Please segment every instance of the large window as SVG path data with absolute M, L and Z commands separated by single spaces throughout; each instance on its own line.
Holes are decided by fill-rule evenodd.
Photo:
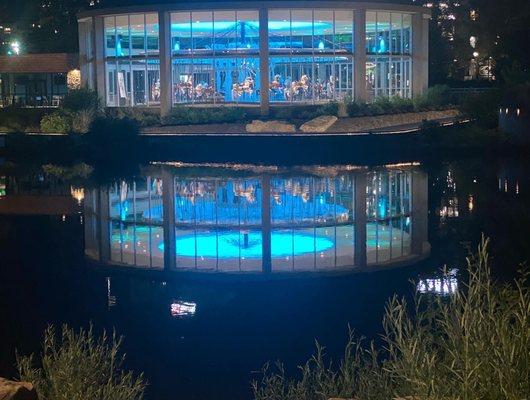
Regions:
M 368 12 L 366 14 L 366 51 L 368 55 L 366 66 L 366 79 L 368 96 L 371 100 L 380 97 L 397 97 L 411 98 L 411 14 L 383 12 Z
M 258 11 L 248 11 L 180 12 L 171 14 L 172 81 L 173 103 L 195 103 L 258 102 L 260 86 L 259 73 L 259 18 Z
M 353 10 L 321 10 L 317 9 L 289 10 L 269 10 L 269 49 L 270 53 L 269 64 L 270 83 L 269 94 L 270 100 L 274 102 L 316 102 L 341 99 L 353 95 Z
M 366 75 L 368 98 L 373 99 L 380 97 L 394 97 L 411 98 L 411 58 L 404 56 L 368 56 L 366 66 Z
M 20 107 L 58 107 L 67 91 L 66 73 L 2 73 L 0 76 L 0 107 L 5 107 L 10 105 L 14 105 Z
M 151 106 L 160 104 L 160 94 L 159 35 L 158 14 L 132 14 L 128 15 L 111 16 L 104 18 L 106 67 L 106 100 L 107 106 Z

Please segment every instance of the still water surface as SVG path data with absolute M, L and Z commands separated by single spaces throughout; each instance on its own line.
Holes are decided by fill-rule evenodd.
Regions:
M 262 173 L 224 172 L 220 178 L 203 169 L 183 176 L 179 171 L 172 176 L 182 190 L 176 205 L 175 268 L 186 272 L 162 274 L 165 256 L 163 211 L 123 212 L 123 202 L 131 191 L 124 192 L 120 179 L 110 188 L 108 226 L 109 263 L 93 263 L 101 258 L 102 235 L 89 236 L 100 215 L 87 205 L 92 192 L 102 188 L 77 180 L 74 185 L 41 173 L 22 175 L 0 173 L 0 376 L 13 376 L 14 348 L 24 354 L 38 351 L 42 332 L 48 323 L 87 326 L 91 320 L 97 328 L 115 329 L 124 336 L 128 367 L 145 373 L 149 381 L 148 399 L 250 399 L 250 384 L 265 361 L 281 359 L 289 372 L 311 355 L 316 337 L 333 357 L 340 357 L 349 324 L 360 335 L 375 339 L 381 331 L 381 317 L 386 299 L 395 293 L 408 296 L 418 291 L 447 296 L 460 285 L 468 247 L 476 246 L 482 231 L 491 236 L 495 275 L 500 279 L 512 278 L 518 263 L 529 258 L 530 182 L 527 163 L 515 160 L 464 160 L 455 162 L 390 169 L 383 167 L 363 169 L 368 187 L 372 176 L 383 177 L 366 190 L 365 220 L 355 218 L 355 188 L 360 182 L 357 170 L 315 174 L 315 168 L 271 174 L 272 187 L 271 227 L 262 227 Z M 136 179 L 134 194 L 155 201 L 157 185 L 138 184 L 153 174 L 144 174 Z M 256 181 L 251 191 L 242 188 L 244 200 L 217 202 L 232 193 L 234 181 Z M 415 202 L 414 177 L 407 181 L 409 172 L 425 177 L 425 205 Z M 269 230 L 272 240 L 270 251 L 271 273 L 263 273 L 263 232 Z M 357 268 L 362 259 L 354 236 L 362 233 L 365 226 L 365 268 Z M 199 200 L 187 185 L 189 181 L 205 183 Z M 427 230 L 419 240 L 413 229 L 424 222 Z M 85 198 L 79 204 L 66 201 L 72 195 L 79 198 L 83 186 Z M 220 221 L 212 206 L 228 208 Z M 453 273 L 443 278 L 439 271 L 445 264 Z M 128 235 L 132 235 L 134 246 L 126 248 Z M 372 268 L 377 272 L 354 273 Z M 141 236 L 149 245 L 137 242 Z M 112 216 L 113 204 L 119 208 Z M 221 188 L 230 187 L 227 195 Z

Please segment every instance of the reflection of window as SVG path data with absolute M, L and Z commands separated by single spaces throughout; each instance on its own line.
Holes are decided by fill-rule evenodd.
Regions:
M 375 172 L 367 174 L 366 201 L 367 231 L 367 263 L 381 263 L 410 254 L 411 236 L 411 218 L 410 214 L 411 198 L 411 172 L 399 171 L 387 171 L 383 172 Z
M 160 101 L 159 53 L 159 37 L 158 14 L 133 14 L 127 15 L 105 17 L 104 21 L 106 57 L 106 89 L 108 106 L 141 106 L 158 105 Z
M 255 102 L 259 101 L 259 60 L 256 55 L 259 45 L 259 16 L 257 11 L 209 11 L 207 12 L 180 12 L 171 14 L 171 26 L 173 103 L 198 103 Z
M 269 95 L 270 101 L 303 102 L 315 102 L 341 99 L 353 95 L 353 10 L 319 10 L 305 9 L 303 10 L 270 10 L 268 26 L 269 30 L 269 47 L 271 56 L 269 60 L 270 85 Z

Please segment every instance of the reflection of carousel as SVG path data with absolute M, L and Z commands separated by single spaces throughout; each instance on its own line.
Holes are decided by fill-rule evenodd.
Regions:
M 240 172 L 231 178 L 179 177 L 163 172 L 163 179 L 146 177 L 132 183 L 118 182 L 109 190 L 99 188 L 99 200 L 94 202 L 94 190 L 86 190 L 84 207 L 97 207 L 86 212 L 86 255 L 105 263 L 144 268 L 230 272 L 242 271 L 253 272 L 359 269 L 410 264 L 428 255 L 430 246 L 427 240 L 426 177 L 421 171 L 391 170 L 379 171 L 345 171 L 332 176 L 312 175 L 290 178 L 268 174 L 241 178 Z M 106 196 L 108 200 L 109 209 L 97 209 Z
M 176 221 L 183 223 L 196 223 L 210 225 L 216 222 L 220 224 L 233 224 L 241 220 L 248 224 L 261 225 L 262 211 L 261 194 L 257 193 L 258 188 L 254 185 L 244 186 L 236 181 L 230 181 L 216 189 L 214 185 L 201 182 L 197 183 L 181 182 L 176 184 Z M 334 221 L 347 221 L 349 217 L 349 211 L 343 206 L 328 201 L 325 194 L 311 196 L 299 186 L 295 185 L 281 193 L 277 190 L 271 190 L 271 214 L 274 224 L 281 225 L 289 224 L 295 221 L 301 223 L 314 222 L 318 224 Z M 161 208 L 142 211 L 145 216 L 150 215 L 154 218 L 160 218 Z M 289 210 L 289 215 L 285 215 L 285 210 Z M 243 216 L 240 207 L 244 208 Z

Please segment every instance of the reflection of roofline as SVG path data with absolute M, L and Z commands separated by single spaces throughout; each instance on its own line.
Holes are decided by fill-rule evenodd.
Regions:
M 336 8 L 365 9 L 387 11 L 395 11 L 417 13 L 422 13 L 428 16 L 431 16 L 431 10 L 422 6 L 396 3 L 368 2 L 350 0 L 348 1 L 316 1 L 312 0 L 306 1 L 258 1 L 228 0 L 230 1 L 210 2 L 189 2 L 139 5 L 102 8 L 94 9 L 82 12 L 77 15 L 78 19 L 96 16 L 115 14 L 127 14 L 157 11 L 177 11 L 181 10 L 186 11 L 223 10 L 233 9 L 242 10 L 265 8 L 322 8 L 329 9 Z
M 225 173 L 230 173 L 233 178 L 234 173 L 240 173 L 243 178 L 255 174 L 288 175 L 298 175 L 302 173 L 317 176 L 332 177 L 340 173 L 385 169 L 408 169 L 420 166 L 420 162 L 413 162 L 393 164 L 389 164 L 382 166 L 342 165 L 337 165 L 323 166 L 319 165 L 307 166 L 302 165 L 285 167 L 273 165 L 242 164 L 224 163 L 196 163 L 174 162 L 154 162 L 144 169 L 148 171 L 155 169 L 164 169 L 169 171 L 180 172 L 184 175 L 188 173 L 193 174 L 196 176 L 198 172 L 205 173 L 200 177 L 204 179 L 209 178 L 223 177 Z

